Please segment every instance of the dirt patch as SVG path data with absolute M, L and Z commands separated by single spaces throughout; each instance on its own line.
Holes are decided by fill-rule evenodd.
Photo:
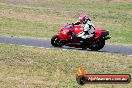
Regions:
M 35 4 L 36 3 L 38 3 L 38 0 L 0 0 L 0 2 L 4 3 L 11 4 L 19 6 L 31 6 Z
M 50 23 L 48 24 L 61 24 L 61 25 L 68 22 L 68 23 L 72 23 L 70 22 L 73 20 L 65 18 L 61 17 L 53 17 L 45 15 L 41 15 L 41 14 L 35 12 L 27 13 L 19 13 L 12 11 L 5 10 L 1 10 L 0 13 L 0 17 L 5 16 L 6 17 L 19 19 L 33 22 Z M 94 22 L 95 25 L 103 25 L 103 23 L 101 22 Z M 104 23 L 106 24 L 118 26 L 121 26 L 118 24 L 111 24 L 108 22 L 109 23 Z
M 60 17 L 53 17 L 45 15 L 41 15 L 41 14 L 35 12 L 27 13 L 20 13 L 13 11 L 5 10 L 1 10 L 0 13 L 0 17 L 3 16 L 9 17 L 12 18 L 20 19 L 34 22 L 50 23 L 53 24 L 60 24 L 65 23 L 70 21 L 71 20 L 66 18 Z
M 107 1 L 118 2 L 132 2 L 132 0 L 109 0 Z
M 36 84 L 49 86 L 53 85 L 57 85 L 58 83 L 59 82 L 46 81 L 45 81 L 41 78 L 42 79 L 38 79 L 39 77 L 28 78 L 27 76 L 27 78 L 23 77 L 25 78 L 21 77 L 9 77 L 6 79 L 11 80 L 16 80 L 17 82 L 21 82 L 20 83 L 25 85 L 30 84 Z
M 97 2 L 105 2 L 103 1 L 108 2 L 115 2 L 119 3 L 128 2 L 132 2 L 132 0 L 92 0 L 90 1 Z

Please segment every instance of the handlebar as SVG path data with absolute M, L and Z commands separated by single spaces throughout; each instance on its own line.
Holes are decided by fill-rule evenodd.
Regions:
M 67 24 L 65 28 L 68 29 L 70 29 L 74 27 L 74 25 L 72 24 Z

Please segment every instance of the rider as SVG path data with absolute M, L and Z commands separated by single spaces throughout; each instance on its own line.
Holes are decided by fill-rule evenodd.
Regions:
M 79 20 L 75 23 L 72 24 L 75 25 L 84 24 L 83 27 L 83 31 L 77 35 L 72 36 L 75 38 L 82 38 L 80 39 L 84 42 L 82 42 L 82 47 L 85 43 L 87 38 L 88 39 L 89 39 L 95 36 L 95 28 L 93 24 L 91 22 L 90 18 L 86 17 L 88 16 L 84 14 L 82 14 L 79 16 Z
M 77 39 L 78 38 L 82 41 L 81 45 L 83 49 L 87 49 L 86 48 L 85 44 L 87 44 L 88 40 L 93 37 L 95 36 L 95 28 L 93 24 L 91 22 L 90 18 L 86 17 L 88 16 L 84 14 L 82 14 L 79 16 L 79 20 L 75 23 L 73 23 L 73 27 L 75 25 L 84 24 L 83 27 L 83 31 L 77 35 L 73 34 L 72 37 L 73 35 L 73 39 Z M 86 41 L 86 39 L 87 39 L 87 40 Z

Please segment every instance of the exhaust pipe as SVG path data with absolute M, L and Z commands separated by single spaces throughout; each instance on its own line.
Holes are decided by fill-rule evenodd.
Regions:
M 104 39 L 107 40 L 111 38 L 111 36 L 105 36 Z

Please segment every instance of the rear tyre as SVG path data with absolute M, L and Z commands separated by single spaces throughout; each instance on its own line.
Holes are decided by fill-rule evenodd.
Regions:
M 89 47 L 89 49 L 91 49 L 93 51 L 97 51 L 103 48 L 105 44 L 105 40 L 102 40 L 95 43 L 95 44 Z
M 62 47 L 63 45 L 61 41 L 60 40 L 59 36 L 58 35 L 54 35 L 51 39 L 51 44 L 55 47 Z

